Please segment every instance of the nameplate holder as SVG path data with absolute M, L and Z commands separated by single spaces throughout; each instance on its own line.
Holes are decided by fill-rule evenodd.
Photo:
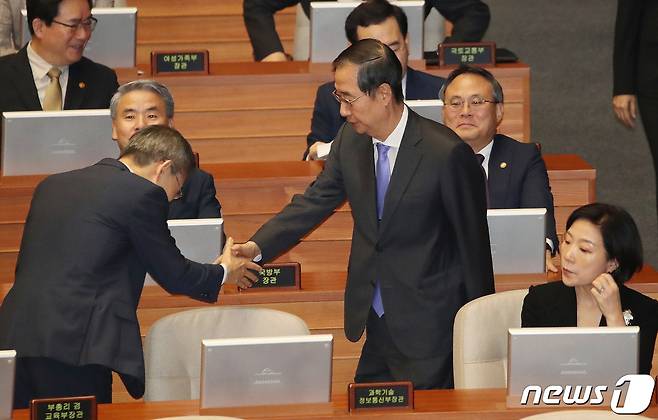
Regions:
M 209 52 L 206 50 L 198 50 L 194 51 L 155 51 L 151 52 L 151 67 L 153 76 L 164 75 L 205 75 L 209 74 Z
M 258 281 L 250 288 L 242 292 L 257 291 L 270 291 L 293 290 L 299 290 L 301 287 L 301 271 L 300 264 L 295 262 L 288 263 L 264 264 L 258 276 Z
M 490 66 L 495 65 L 496 59 L 496 47 L 494 42 L 478 42 L 476 43 L 457 43 L 439 44 L 438 48 L 439 64 L 442 67 L 457 67 L 461 65 Z
M 30 404 L 30 420 L 36 420 L 96 420 L 97 418 L 97 404 L 95 396 L 80 396 L 82 397 L 63 398 L 33 399 Z
M 402 382 L 357 383 L 351 383 L 348 385 L 349 407 L 349 412 L 368 410 L 413 410 L 414 405 L 413 400 L 413 384 L 407 380 Z

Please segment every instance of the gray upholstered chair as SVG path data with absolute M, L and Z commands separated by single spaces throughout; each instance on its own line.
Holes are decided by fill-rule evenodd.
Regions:
M 301 335 L 311 334 L 305 322 L 295 315 L 280 311 L 263 308 L 231 307 L 212 307 L 181 312 L 166 316 L 153 324 L 146 337 L 144 347 L 146 370 L 146 391 L 144 397 L 146 401 L 178 400 L 199 399 L 201 344 L 201 339 Z
M 453 363 L 455 388 L 506 388 L 508 328 L 517 328 L 521 326 L 521 311 L 524 297 L 527 293 L 527 289 L 502 292 L 485 296 L 474 300 L 463 306 L 458 312 L 454 322 L 453 345 Z

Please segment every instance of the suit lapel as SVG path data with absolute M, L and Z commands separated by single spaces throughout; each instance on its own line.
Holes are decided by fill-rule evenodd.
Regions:
M 368 229 L 372 232 L 377 232 L 378 226 L 376 203 L 376 193 L 374 161 L 374 148 L 371 136 L 358 135 L 353 139 L 347 139 L 354 144 L 355 162 L 358 162 L 357 169 L 357 178 L 360 184 L 358 190 L 364 193 L 353 201 L 358 204 L 352 206 L 352 210 L 361 214 L 355 214 L 355 220 L 366 220 L 368 224 Z
M 87 87 L 86 83 L 81 74 L 79 61 L 69 66 L 69 72 L 66 92 L 65 101 L 63 109 L 80 109 L 84 96 Z
M 422 157 L 421 153 L 415 147 L 418 142 L 422 140 L 416 114 L 409 110 L 409 114 L 407 124 L 396 159 L 394 169 L 391 177 L 386 196 L 384 206 L 384 212 L 380 226 L 380 233 L 384 232 L 392 217 L 407 187 L 413 176 Z
M 33 76 L 32 71 L 27 54 L 27 45 L 16 54 L 16 55 L 11 67 L 13 72 L 15 73 L 13 78 L 16 83 L 16 88 L 20 95 L 26 109 L 33 110 L 42 110 Z
M 510 180 L 511 166 L 512 162 L 510 162 L 511 157 L 507 152 L 504 142 L 498 141 L 495 137 L 488 164 L 488 189 L 490 205 L 491 208 L 504 208 L 506 205 L 506 197 Z

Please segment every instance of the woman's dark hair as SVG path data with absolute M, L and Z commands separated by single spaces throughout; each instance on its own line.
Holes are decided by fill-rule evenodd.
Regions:
M 576 209 L 569 217 L 566 224 L 567 231 L 577 220 L 586 220 L 599 227 L 603 240 L 608 259 L 617 261 L 618 267 L 611 274 L 617 283 L 624 283 L 643 267 L 643 249 L 638 229 L 631 215 L 621 207 L 603 203 L 592 203 Z

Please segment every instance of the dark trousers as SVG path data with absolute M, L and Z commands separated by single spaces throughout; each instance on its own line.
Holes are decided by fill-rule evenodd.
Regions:
M 395 345 L 388 330 L 386 323 L 386 315 L 379 318 L 371 308 L 367 322 L 366 329 L 367 336 L 362 351 L 355 375 L 355 382 L 359 383 L 372 382 L 411 381 L 416 389 L 445 389 L 454 387 L 452 363 L 452 352 L 424 359 L 412 359 L 402 354 Z
M 653 160 L 654 178 L 656 185 L 656 200 L 658 203 L 658 97 L 653 97 L 638 95 L 638 102 L 639 110 Z M 658 212 L 658 205 L 657 207 L 657 214 Z
M 83 396 L 94 395 L 98 403 L 112 403 L 112 373 L 109 368 L 98 365 L 72 366 L 49 358 L 25 358 L 17 357 L 14 402 L 14 409 L 27 408 L 32 399 Z

